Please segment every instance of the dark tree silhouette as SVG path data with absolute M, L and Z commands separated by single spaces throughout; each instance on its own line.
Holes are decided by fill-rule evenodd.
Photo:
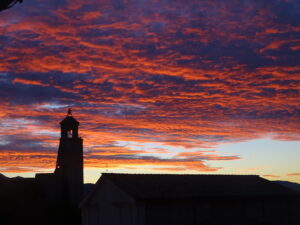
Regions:
M 24 1 L 22 0 L 1 0 L 0 3 L 0 11 L 2 11 L 6 9 L 8 9 L 12 7 L 18 2 L 22 3 Z

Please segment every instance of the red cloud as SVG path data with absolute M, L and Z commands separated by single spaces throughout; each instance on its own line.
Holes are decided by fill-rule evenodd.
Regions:
M 76 116 L 81 123 L 81 131 L 86 149 L 93 152 L 86 161 L 87 166 L 99 166 L 110 161 L 105 157 L 118 155 L 173 154 L 170 150 L 142 149 L 132 151 L 129 146 L 108 146 L 117 141 L 159 144 L 182 150 L 174 159 L 168 155 L 167 160 L 139 158 L 133 159 L 111 159 L 112 166 L 133 168 L 144 165 L 152 165 L 171 170 L 181 169 L 202 170 L 218 170 L 204 165 L 207 160 L 237 160 L 239 156 L 221 156 L 216 152 L 195 151 L 195 149 L 214 149 L 220 143 L 244 141 L 268 136 L 278 140 L 300 140 L 299 115 L 299 66 L 296 61 L 299 57 L 299 27 L 284 14 L 280 14 L 281 9 L 272 3 L 233 1 L 219 3 L 212 1 L 178 1 L 168 4 L 155 1 L 127 1 L 125 5 L 112 5 L 110 1 L 78 1 L 61 1 L 57 7 L 47 3 L 28 8 L 15 14 L 4 14 L 0 19 L 0 38 L 3 44 L 0 54 L 0 84 L 1 104 L 0 115 L 1 123 L 0 134 L 2 139 L 11 138 L 7 149 L 16 150 L 13 157 L 3 153 L 0 163 L 5 162 L 6 168 L 25 168 L 29 164 L 35 168 L 51 168 L 56 157 L 50 153 L 44 164 L 34 154 L 21 156 L 21 147 L 13 143 L 20 137 L 35 139 L 42 151 L 56 148 L 59 130 L 57 124 L 66 114 L 58 105 L 68 105 L 76 107 Z M 296 7 L 293 3 L 285 3 L 291 8 Z M 43 107 L 51 103 L 54 107 Z M 48 90 L 41 93 L 43 87 Z M 46 134 L 40 135 L 43 130 Z

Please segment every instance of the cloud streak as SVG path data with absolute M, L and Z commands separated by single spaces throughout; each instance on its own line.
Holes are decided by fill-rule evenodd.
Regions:
M 239 156 L 223 156 L 219 153 L 207 154 L 207 150 L 215 150 L 219 144 L 250 140 L 267 136 L 279 140 L 300 140 L 300 111 L 299 104 L 300 92 L 299 67 L 300 45 L 300 4 L 296 1 L 215 1 L 150 1 L 130 0 L 97 1 L 69 0 L 47 2 L 39 0 L 33 0 L 0 14 L 0 101 L 1 105 L 0 118 L 1 122 L 0 135 L 5 142 L 0 149 L 3 154 L 12 151 L 20 155 L 30 150 L 36 152 L 55 152 L 58 135 L 57 123 L 65 116 L 65 107 L 72 106 L 81 125 L 81 131 L 88 154 L 86 166 L 97 167 L 110 161 L 115 167 L 157 165 L 163 170 L 218 170 L 204 163 L 214 160 L 236 160 Z M 162 144 L 164 153 L 150 152 L 147 158 L 143 157 L 148 146 L 143 143 Z M 139 149 L 113 144 L 119 141 L 140 143 L 143 147 Z M 32 160 L 29 166 L 45 168 L 38 161 Z M 5 167 L 18 168 L 20 162 L 13 161 Z M 53 164 L 49 158 L 48 168 Z

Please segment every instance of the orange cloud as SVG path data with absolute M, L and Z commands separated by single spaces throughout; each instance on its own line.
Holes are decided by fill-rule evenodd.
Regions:
M 289 173 L 291 174 L 287 174 L 287 176 L 300 176 L 300 173 Z
M 261 176 L 272 178 L 276 178 L 281 177 L 276 175 L 266 174 L 268 175 L 263 175 Z
M 48 84 L 44 84 L 43 82 L 35 80 L 29 80 L 18 78 L 16 78 L 11 82 L 15 83 L 19 83 L 27 85 L 32 85 L 45 86 L 45 87 L 49 86 Z

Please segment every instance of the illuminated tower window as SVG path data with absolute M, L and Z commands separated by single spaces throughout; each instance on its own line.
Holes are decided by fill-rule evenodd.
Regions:
M 68 130 L 67 133 L 67 137 L 69 138 L 73 138 L 73 130 Z

